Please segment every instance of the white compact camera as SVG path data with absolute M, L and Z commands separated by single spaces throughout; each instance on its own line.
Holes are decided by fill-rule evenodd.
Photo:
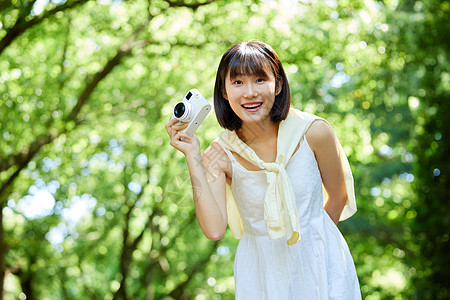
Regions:
M 175 118 L 179 120 L 181 124 L 186 123 L 190 123 L 185 129 L 181 131 L 186 133 L 190 136 L 192 136 L 210 111 L 211 110 L 211 106 L 208 102 L 200 93 L 197 89 L 190 89 L 186 95 L 183 100 L 177 103 L 174 108 L 173 115 L 171 119 Z

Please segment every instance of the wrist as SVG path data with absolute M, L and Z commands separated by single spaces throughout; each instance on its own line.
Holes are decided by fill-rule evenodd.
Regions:
M 187 162 L 188 166 L 195 166 L 198 164 L 202 165 L 201 164 L 201 156 L 200 152 L 194 151 L 192 152 L 186 153 L 185 157 Z

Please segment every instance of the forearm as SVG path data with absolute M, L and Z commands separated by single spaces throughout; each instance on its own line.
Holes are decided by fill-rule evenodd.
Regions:
M 194 202 L 197 220 L 205 235 L 208 239 L 217 240 L 221 238 L 225 232 L 227 224 L 226 216 L 226 212 L 222 211 L 225 209 L 219 206 L 218 202 L 213 193 L 207 179 L 204 168 L 202 164 L 200 154 L 196 155 L 189 155 L 185 157 L 188 165 L 192 185 Z

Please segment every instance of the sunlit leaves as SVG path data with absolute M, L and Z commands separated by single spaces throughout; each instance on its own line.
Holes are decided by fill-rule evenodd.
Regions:
M 151 293 L 156 299 L 173 292 L 187 280 L 182 292 L 188 298 L 207 299 L 217 294 L 226 299 L 233 297 L 232 261 L 237 243 L 228 232 L 218 246 L 204 238 L 194 216 L 189 176 L 183 155 L 168 146 L 164 125 L 171 116 L 173 106 L 190 88 L 197 88 L 211 103 L 216 68 L 221 54 L 235 42 L 259 39 L 271 44 L 282 60 L 290 82 L 293 106 L 324 117 L 331 123 L 347 154 L 355 177 L 358 208 L 358 215 L 340 225 L 355 259 L 363 295 L 368 299 L 411 296 L 412 280 L 431 273 L 433 269 L 427 261 L 423 268 L 408 265 L 425 249 L 439 246 L 449 238 L 437 232 L 432 242 L 425 233 L 416 234 L 410 224 L 419 224 L 438 223 L 438 218 L 427 212 L 430 202 L 421 206 L 413 189 L 420 179 L 413 169 L 418 160 L 429 162 L 421 168 L 422 176 L 438 183 L 448 176 L 444 165 L 433 159 L 446 145 L 441 112 L 446 102 L 433 103 L 432 97 L 449 89 L 449 75 L 446 52 L 439 47 L 438 30 L 425 31 L 424 22 L 433 29 L 433 20 L 449 10 L 448 3 L 388 1 L 217 1 L 197 8 L 170 7 L 171 1 L 89 1 L 82 5 L 56 13 L 17 37 L 1 54 L 0 69 L 0 156 L 2 160 L 21 151 L 26 152 L 33 141 L 45 134 L 60 134 L 51 143 L 42 147 L 16 179 L 5 200 L 8 206 L 2 210 L 6 239 L 11 248 L 7 257 L 8 268 L 21 268 L 23 275 L 7 275 L 7 296 L 14 299 L 22 289 L 18 277 L 24 282 L 32 275 L 36 298 L 88 297 L 111 298 L 125 283 L 129 297 L 140 299 Z M 148 17 L 151 23 L 135 38 L 143 44 L 136 47 L 98 82 L 76 119 L 66 119 L 88 85 L 118 52 L 120 47 Z M 26 2 L 17 2 L 0 13 L 0 37 L 13 26 L 21 11 L 30 12 Z M 204 150 L 221 130 L 211 113 L 197 133 Z M 46 194 L 47 210 L 27 212 L 39 191 Z M 17 164 L 0 174 L 2 185 L 16 171 Z M 431 185 L 424 184 L 418 188 L 426 195 L 431 194 Z M 421 48 L 423 43 L 437 44 L 424 52 Z M 51 2 L 42 11 L 48 11 L 60 4 Z M 416 152 L 417 145 L 428 146 Z

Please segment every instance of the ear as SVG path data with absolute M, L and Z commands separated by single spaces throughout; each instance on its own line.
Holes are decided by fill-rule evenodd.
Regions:
M 276 86 L 275 91 L 276 97 L 281 92 L 283 84 L 283 79 L 279 74 L 276 81 Z

